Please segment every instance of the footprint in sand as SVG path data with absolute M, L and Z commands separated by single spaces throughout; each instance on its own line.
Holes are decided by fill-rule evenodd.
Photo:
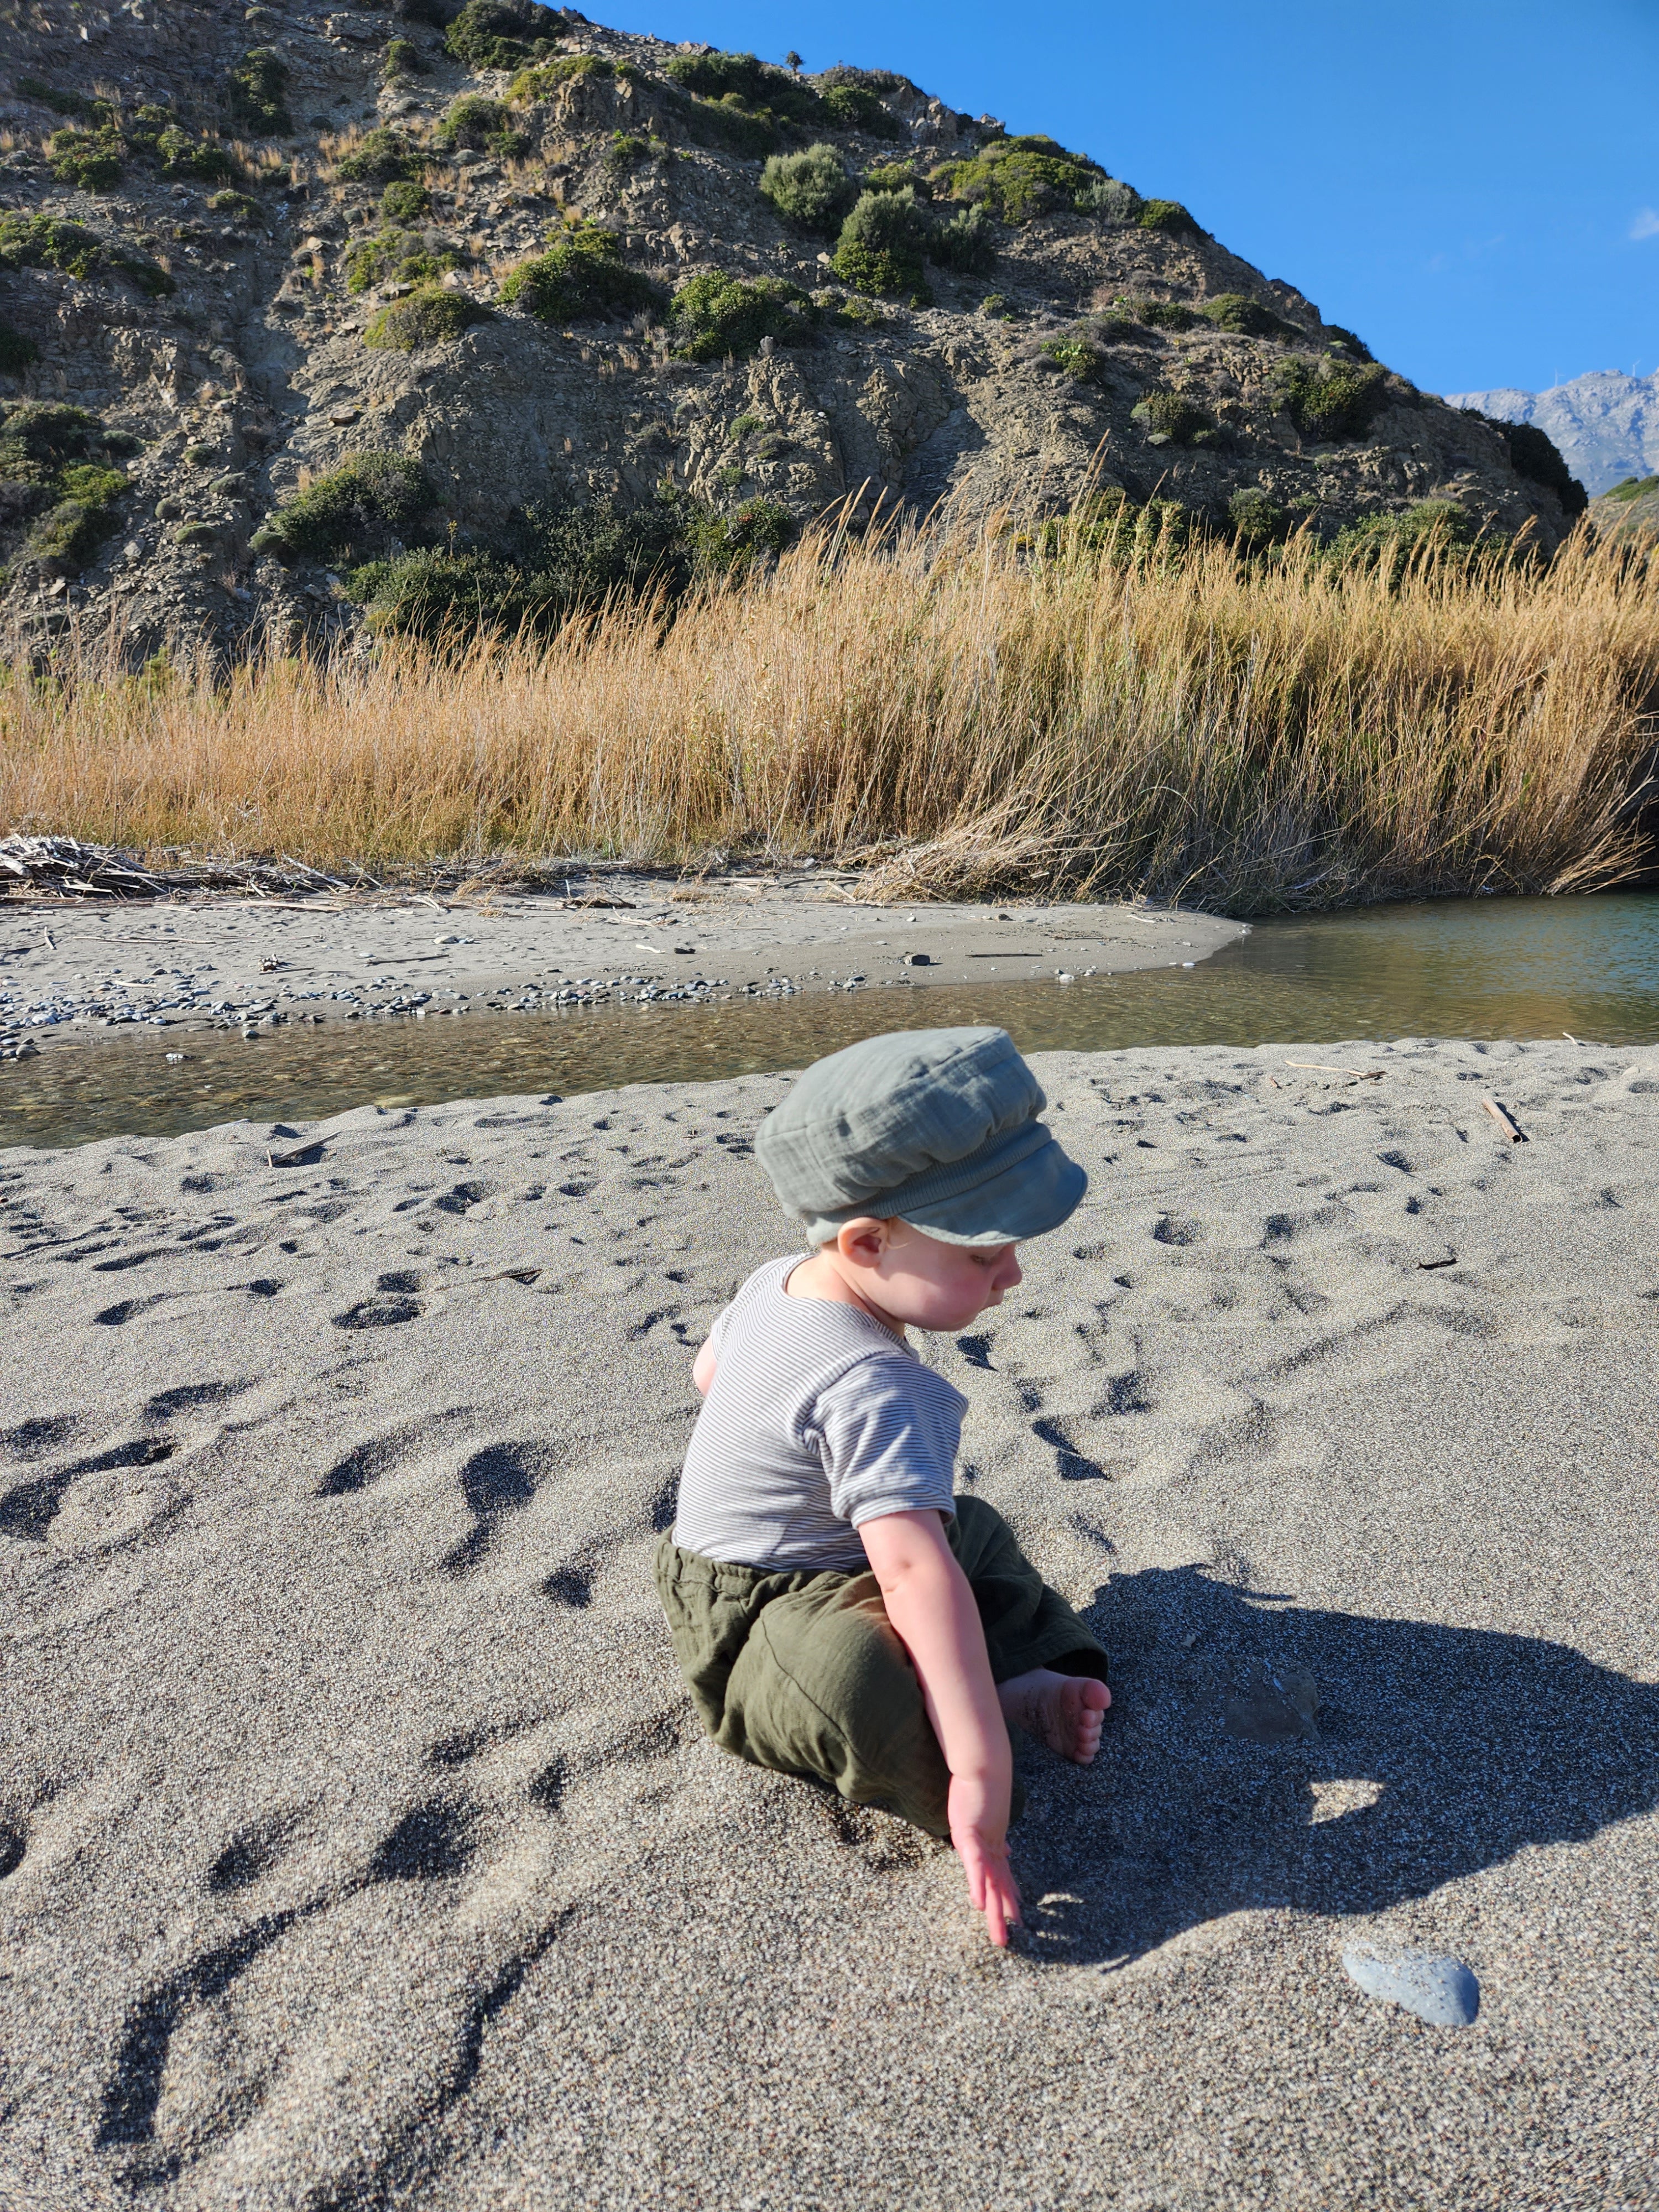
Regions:
M 172 1455 L 179 1449 L 175 1439 L 146 1437 L 21 1485 L 0 1497 L 0 1533 L 22 1540 L 44 1542 L 72 1483 L 80 1476 L 156 1463 Z
M 331 1317 L 333 1326 L 343 1330 L 357 1330 L 399 1325 L 419 1318 L 424 1310 L 416 1293 L 420 1286 L 419 1275 L 411 1270 L 394 1270 L 381 1274 L 377 1279 L 375 1294 L 354 1304 L 343 1313 Z
M 208 1888 L 216 1893 L 237 1891 L 252 1886 L 279 1863 L 299 1821 L 299 1814 L 267 1814 L 239 1832 L 222 1850 L 207 1871 Z
M 520 1511 L 531 1502 L 541 1477 L 548 1471 L 546 1452 L 539 1446 L 507 1443 L 491 1445 L 472 1454 L 459 1472 L 465 1500 L 475 1520 L 472 1530 L 442 1561 L 444 1572 L 453 1576 L 464 1572 L 484 1556 L 494 1538 L 496 1523 L 502 1515 Z

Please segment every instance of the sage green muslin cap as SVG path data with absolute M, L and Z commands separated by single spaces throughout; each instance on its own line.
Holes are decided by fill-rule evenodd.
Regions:
M 1076 1210 L 1088 1180 L 1037 1117 L 1046 1103 L 1043 1092 L 1006 1031 L 993 1027 L 902 1031 L 872 1037 L 814 1063 L 760 1127 L 755 1151 L 786 1209 L 800 1218 L 814 1244 L 831 1239 L 845 1222 L 862 1217 L 899 1218 L 945 1243 L 987 1246 L 1022 1240 L 1056 1228 Z

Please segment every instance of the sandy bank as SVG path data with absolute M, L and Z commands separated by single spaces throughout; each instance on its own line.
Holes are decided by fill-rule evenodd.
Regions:
M 1556 1045 L 1173 1050 L 1040 1059 L 1059 1127 L 1095 1178 L 1085 1212 L 1030 1252 L 1026 1284 L 973 1334 L 929 1352 L 971 1400 L 962 1480 L 995 1501 L 1114 1654 L 1117 1701 L 1101 1762 L 1084 1772 L 1024 1750 L 1029 1945 L 999 1960 L 970 1925 L 953 1858 L 890 1822 L 725 1759 L 696 1733 L 647 1584 L 692 1410 L 689 1352 L 738 1278 L 787 1242 L 748 1144 L 784 1079 L 462 1104 L 0 1156 L 0 1568 L 6 1578 L 0 1736 L 0 2199 L 32 2207 L 717 2206 L 1649 2207 L 1659 2141 L 1652 1940 L 1659 1863 L 1659 1644 L 1652 1602 L 1653 1406 L 1659 1384 L 1659 1054 Z M 1468 1960 L 1483 1988 L 1476 2027 L 1434 2030 L 1360 1995 L 1338 1962 L 1356 1934 L 1418 1942 Z M 1273 1722 L 1271 1674 L 1310 1676 L 1321 1701 L 1311 1729 Z M 1480 1105 L 1491 1094 L 1531 1139 L 1511 1146 Z M 1383 1070 L 1376 1082 L 1290 1066 L 1296 1060 Z
M 802 870 L 781 878 L 740 877 L 698 886 L 620 876 L 572 879 L 573 898 L 497 897 L 481 902 L 385 897 L 290 903 L 217 896 L 125 904 L 0 901 L 0 1052 L 94 1026 L 236 1027 L 385 1014 L 417 1017 L 643 994 L 690 1000 L 732 993 L 879 988 L 1118 972 L 1198 961 L 1242 934 L 1242 924 L 1180 909 L 1117 905 L 870 906 L 853 901 L 855 878 Z

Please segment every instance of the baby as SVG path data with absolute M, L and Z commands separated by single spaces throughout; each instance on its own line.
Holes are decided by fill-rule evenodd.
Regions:
M 875 1036 L 814 1064 L 761 1127 L 756 1150 L 783 1205 L 803 1223 L 810 1249 L 759 1268 L 717 1318 L 692 1370 L 704 1400 L 683 1468 L 676 1524 L 659 1547 L 655 1572 L 676 1654 L 707 1731 L 724 1748 L 756 1764 L 829 1785 L 854 1802 L 880 1807 L 953 1844 L 993 1942 L 1004 1945 L 1021 1909 L 1006 1834 L 1018 1809 L 1008 1729 L 1018 1725 L 1079 1765 L 1095 1758 L 1109 1698 L 1103 1649 L 1065 1601 L 1044 1583 L 994 1507 L 952 1488 L 964 1398 L 908 1346 L 906 1328 L 960 1332 L 1021 1281 L 1016 1243 L 1062 1224 L 1080 1201 L 1087 1179 L 1038 1119 L 1045 1097 L 1005 1031 L 967 1027 Z

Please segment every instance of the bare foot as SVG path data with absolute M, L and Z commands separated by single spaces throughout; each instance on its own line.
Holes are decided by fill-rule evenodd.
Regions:
M 1111 1703 L 1108 1686 L 1094 1678 L 1065 1675 L 1041 1667 L 997 1686 L 999 1702 L 1006 1720 L 1038 1738 L 1059 1754 L 1084 1765 L 1092 1762 L 1099 1746 L 1103 1713 Z

